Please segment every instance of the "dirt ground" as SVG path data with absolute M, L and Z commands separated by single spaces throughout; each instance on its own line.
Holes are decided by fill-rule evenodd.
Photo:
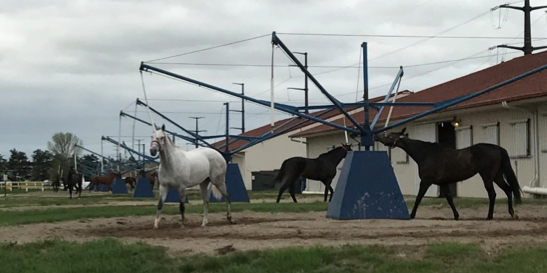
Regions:
M 460 209 L 461 220 L 454 222 L 450 209 L 445 207 L 424 206 L 418 210 L 417 219 L 411 220 L 333 220 L 325 217 L 326 212 L 296 213 L 265 213 L 247 212 L 232 213 L 236 224 L 229 225 L 223 213 L 214 213 L 209 215 L 209 225 L 204 228 L 200 227 L 202 216 L 198 214 L 190 214 L 186 216 L 185 228 L 181 227 L 180 216 L 164 215 L 158 230 L 152 229 L 154 216 L 87 219 L 66 222 L 4 227 L 0 228 L 0 240 L 20 243 L 49 238 L 62 238 L 75 241 L 88 241 L 96 238 L 113 237 L 122 239 L 128 242 L 144 241 L 150 244 L 165 247 L 173 254 L 217 253 L 216 249 L 231 245 L 236 250 L 264 249 L 291 246 L 311 246 L 315 245 L 336 246 L 348 244 L 405 246 L 418 246 L 440 241 L 477 242 L 487 251 L 493 254 L 516 243 L 520 245 L 547 243 L 547 214 L 542 206 L 521 205 L 518 210 L 519 220 L 510 219 L 505 207 L 500 203 L 496 208 L 493 221 L 485 221 L 487 207 L 475 209 Z

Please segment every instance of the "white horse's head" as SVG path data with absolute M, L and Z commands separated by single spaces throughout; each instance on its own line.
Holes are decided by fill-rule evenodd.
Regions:
M 155 130 L 153 134 L 152 133 L 152 138 L 150 146 L 150 153 L 152 156 L 156 156 L 157 152 L 162 150 L 162 148 L 165 144 L 166 142 L 165 125 L 164 125 L 160 128 L 154 125 L 155 126 Z

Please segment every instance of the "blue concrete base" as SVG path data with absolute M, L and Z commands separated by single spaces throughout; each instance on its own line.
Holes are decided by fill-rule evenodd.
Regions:
M 168 193 L 166 198 L 165 203 L 180 203 L 180 195 L 179 191 L 175 189 L 171 189 Z M 186 195 L 185 199 L 185 203 L 188 203 L 188 198 Z
M 226 179 L 226 188 L 230 195 L 231 202 L 250 202 L 249 197 L 244 184 L 241 173 L 237 164 L 233 163 L 229 163 L 227 166 Z M 219 199 L 215 199 L 211 190 L 210 197 L 210 202 L 225 202 L 224 196 Z
M 154 193 L 152 187 L 148 178 L 139 178 L 137 181 L 135 189 L 133 194 L 133 198 L 155 198 Z
M 128 193 L 125 181 L 123 179 L 119 178 L 117 178 L 114 182 L 112 186 L 112 193 L 115 194 L 126 194 Z
M 348 153 L 341 171 L 339 179 L 327 212 L 327 218 L 343 220 L 350 219 L 399 219 L 410 220 L 409 213 L 389 159 L 386 152 L 382 151 L 354 151 Z

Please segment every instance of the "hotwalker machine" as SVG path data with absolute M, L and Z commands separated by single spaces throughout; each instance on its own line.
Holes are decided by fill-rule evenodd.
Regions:
M 136 101 L 136 105 L 145 107 L 161 117 L 186 133 L 191 136 L 182 135 L 166 129 L 166 132 L 172 135 L 174 142 L 176 137 L 182 139 L 200 146 L 205 146 L 216 150 L 223 155 L 227 162 L 226 185 L 231 197 L 231 202 L 250 202 L 238 165 L 234 163 L 230 163 L 232 155 L 240 151 L 242 149 L 238 149 L 230 151 L 228 148 L 231 143 L 241 139 L 249 141 L 255 140 L 257 138 L 243 136 L 229 135 L 229 114 L 228 104 L 225 104 L 227 108 L 226 113 L 226 135 L 202 136 L 189 130 L 178 124 L 160 112 L 138 99 Z M 122 111 L 120 113 L 120 117 L 126 117 L 150 126 L 152 126 L 152 124 Z M 206 141 L 209 139 L 219 138 L 220 137 L 225 137 L 226 141 L 224 144 L 217 147 Z M 173 189 L 169 193 L 166 200 L 170 203 L 170 200 L 178 200 L 180 199 L 178 191 Z M 211 192 L 209 197 L 210 202 L 224 202 L 224 196 L 217 200 Z M 145 177 L 138 180 L 145 180 L 148 181 Z M 152 158 L 148 156 L 144 156 L 147 158 Z
M 332 105 L 298 107 L 260 100 L 240 94 L 179 75 L 142 63 L 140 67 L 140 71 L 152 71 L 250 101 L 268 107 L 272 107 L 278 110 L 304 119 L 319 122 L 346 131 L 359 138 L 364 151 L 356 151 L 348 152 L 331 202 L 328 209 L 326 216 L 333 219 L 410 219 L 407 207 L 402 195 L 389 159 L 385 151 L 371 151 L 370 147 L 374 144 L 373 139 L 374 135 L 417 119 L 442 110 L 459 103 L 468 100 L 546 69 L 547 65 L 543 66 L 511 79 L 477 92 L 435 103 L 420 102 L 416 103 L 396 103 L 388 102 L 396 84 L 403 76 L 402 66 L 383 102 L 373 103 L 369 101 L 368 86 L 367 43 L 362 43 L 363 57 L 364 91 L 364 101 L 355 103 L 342 103 L 328 93 L 306 68 L 293 54 L 273 31 L 272 36 L 272 51 L 275 44 L 288 56 L 330 101 Z M 414 116 L 377 130 L 373 130 L 385 106 L 420 106 L 432 108 Z M 348 126 L 344 126 L 323 120 L 319 116 L 302 112 L 306 108 L 312 110 L 324 109 L 328 110 L 337 109 L 352 123 Z M 364 107 L 364 120 L 363 125 L 356 121 L 344 108 Z M 369 111 L 372 107 L 378 112 L 371 123 L 370 121 Z M 300 126 L 300 122 L 294 126 Z

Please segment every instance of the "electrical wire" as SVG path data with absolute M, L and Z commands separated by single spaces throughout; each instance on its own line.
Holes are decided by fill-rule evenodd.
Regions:
M 227 46 L 249 41 L 269 36 L 272 34 L 265 34 L 263 35 L 262 35 L 237 41 L 219 45 L 202 49 L 192 51 L 180 54 L 178 54 L 162 58 L 147 61 L 144 63 L 149 63 L 161 60 L 177 57 L 196 53 L 214 49 Z

